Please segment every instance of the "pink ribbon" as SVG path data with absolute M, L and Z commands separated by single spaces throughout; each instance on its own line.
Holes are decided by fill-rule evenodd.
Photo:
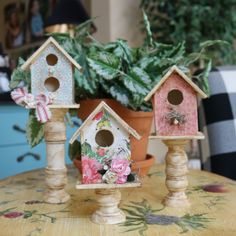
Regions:
M 46 96 L 45 94 L 40 94 L 36 96 L 32 95 L 33 94 L 28 93 L 27 88 L 23 87 L 22 88 L 18 88 L 12 91 L 11 94 L 12 99 L 14 100 L 16 104 L 23 106 L 29 109 L 32 108 L 36 108 L 36 117 L 39 122 L 44 123 L 50 120 L 51 118 L 51 112 L 49 108 L 48 109 L 48 105 L 52 104 L 53 100 L 50 96 Z

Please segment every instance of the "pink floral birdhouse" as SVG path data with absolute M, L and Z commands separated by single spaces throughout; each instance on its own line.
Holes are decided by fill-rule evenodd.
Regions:
M 101 102 L 75 133 L 70 141 L 71 145 L 77 138 L 80 134 L 81 148 L 82 172 L 82 184 L 100 184 L 104 183 L 109 184 L 122 184 L 126 183 L 131 173 L 130 164 L 131 166 L 131 153 L 129 136 L 132 135 L 139 140 L 140 138 L 139 134 L 133 129 L 112 110 L 105 102 Z
M 197 96 L 200 95 L 200 97 L 205 98 L 208 96 L 182 72 L 177 66 L 173 66 L 159 82 L 150 92 L 145 98 L 145 101 L 148 101 L 151 97 L 153 100 L 153 105 L 155 120 L 156 136 L 194 136 L 198 135 L 198 126 L 197 103 Z

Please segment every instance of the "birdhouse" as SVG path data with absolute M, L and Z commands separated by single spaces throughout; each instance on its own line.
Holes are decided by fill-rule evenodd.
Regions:
M 139 134 L 133 129 L 112 110 L 105 102 L 101 102 L 89 116 L 75 133 L 70 141 L 71 145 L 77 138 L 80 134 L 81 148 L 82 172 L 82 184 L 95 184 L 99 183 L 116 184 L 122 184 L 127 182 L 127 178 L 130 174 L 131 154 L 129 135 L 133 135 L 136 139 L 140 139 Z
M 24 70 L 29 70 L 31 74 L 31 92 L 33 95 L 44 94 L 52 94 L 54 98 L 53 105 L 74 105 L 74 89 L 73 68 L 81 69 L 80 65 L 59 45 L 56 40 L 51 37 L 20 67 Z
M 197 96 L 204 98 L 208 96 L 194 83 L 177 67 L 173 66 L 159 82 L 150 92 L 145 98 L 144 100 L 147 101 L 151 98 L 153 99 L 153 105 L 155 120 L 156 136 L 193 136 L 198 135 L 198 125 L 197 102 Z

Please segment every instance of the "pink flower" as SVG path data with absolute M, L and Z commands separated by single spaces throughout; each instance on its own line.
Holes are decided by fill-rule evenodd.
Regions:
M 125 175 L 123 176 L 119 176 L 117 180 L 116 181 L 117 184 L 122 184 L 127 182 L 127 176 Z
M 83 181 L 82 179 L 83 184 L 100 183 L 102 178 L 101 174 L 97 172 L 99 171 L 98 170 L 102 169 L 102 165 L 94 158 L 90 158 L 86 156 L 83 156 L 82 159 L 82 165 Z
M 111 163 L 111 171 L 117 173 L 118 176 L 127 176 L 129 175 L 131 171 L 130 166 L 130 162 L 126 159 L 113 159 Z
M 99 111 L 101 112 L 97 113 L 93 119 L 94 120 L 100 120 L 101 119 L 103 115 L 103 111 Z
M 24 214 L 21 212 L 7 212 L 9 213 L 5 213 L 3 216 L 7 218 L 16 218 L 21 216 Z
M 106 154 L 106 150 L 103 148 L 99 148 L 97 151 L 98 155 L 100 156 L 104 156 Z

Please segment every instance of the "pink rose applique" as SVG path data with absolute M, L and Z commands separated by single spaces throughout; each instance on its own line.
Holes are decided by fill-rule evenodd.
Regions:
M 117 184 L 123 184 L 127 182 L 127 176 L 125 175 L 123 176 L 119 176 L 117 180 L 116 181 Z
M 124 159 L 113 159 L 111 163 L 111 167 L 110 169 L 111 171 L 116 173 L 118 177 L 117 181 L 115 182 L 118 184 L 122 184 L 126 182 L 127 181 L 127 177 L 131 172 L 130 166 L 130 162 L 128 160 Z
M 97 120 L 97 121 L 101 119 L 103 115 L 103 111 L 98 112 L 94 117 L 93 120 Z
M 83 184 L 100 183 L 102 179 L 102 177 L 100 173 L 98 173 L 98 169 L 99 171 L 102 167 L 102 165 L 94 158 L 90 158 L 86 156 L 83 156 L 82 159 L 82 165 L 83 181 L 82 179 Z

